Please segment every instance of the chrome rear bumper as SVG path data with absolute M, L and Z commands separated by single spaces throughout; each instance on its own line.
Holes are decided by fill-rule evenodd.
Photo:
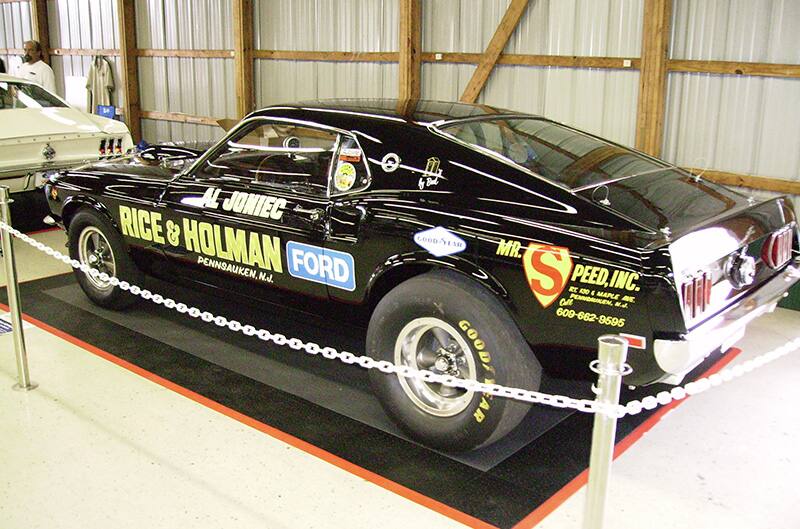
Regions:
M 761 315 L 774 311 L 778 301 L 785 296 L 788 289 L 800 280 L 800 270 L 796 259 L 792 264 L 753 293 L 688 333 L 682 340 L 654 340 L 654 354 L 659 367 L 667 374 L 657 381 L 676 385 L 682 381 L 686 374 L 699 364 L 715 350 L 726 350 L 743 336 L 748 323 Z

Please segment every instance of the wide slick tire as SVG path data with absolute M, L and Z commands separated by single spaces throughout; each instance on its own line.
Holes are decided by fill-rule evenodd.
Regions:
M 69 226 L 69 252 L 71 257 L 92 268 L 129 283 L 141 285 L 144 277 L 131 258 L 120 235 L 107 218 L 103 215 L 90 209 L 81 209 L 71 220 Z M 87 274 L 80 270 L 74 270 L 77 280 L 85 294 L 96 304 L 103 307 L 117 310 L 125 308 L 136 302 L 138 298 L 105 280 Z
M 367 352 L 374 358 L 456 377 L 538 391 L 541 379 L 541 366 L 504 307 L 489 290 L 465 276 L 450 271 L 434 271 L 410 279 L 395 287 L 377 305 L 370 321 L 367 338 Z M 518 425 L 531 406 L 522 402 L 403 377 L 372 370 L 370 376 L 373 388 L 387 413 L 413 438 L 429 446 L 446 451 L 465 451 L 486 446 L 500 439 Z

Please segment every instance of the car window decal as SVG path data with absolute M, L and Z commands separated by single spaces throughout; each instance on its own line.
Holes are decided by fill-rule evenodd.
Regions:
M 356 180 L 356 168 L 352 163 L 346 162 L 339 162 L 334 175 L 334 186 L 337 191 L 347 191 L 352 188 Z

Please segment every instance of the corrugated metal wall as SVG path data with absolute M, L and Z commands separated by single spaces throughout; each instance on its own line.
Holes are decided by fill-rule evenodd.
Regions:
M 680 164 L 797 180 L 800 166 L 800 80 L 675 73 L 669 75 L 663 157 Z M 542 114 L 630 145 L 634 143 L 638 76 L 637 71 L 497 66 L 478 102 Z M 674 0 L 671 58 L 800 63 L 800 3 L 796 0 Z M 254 0 L 255 49 L 387 52 L 398 51 L 398 0 Z M 505 51 L 511 53 L 636 57 L 640 56 L 643 0 L 536 0 L 531 3 Z M 255 60 L 256 105 L 260 106 L 301 99 L 339 97 L 396 97 L 399 71 L 396 64 Z M 142 109 L 220 117 L 235 117 L 233 59 L 139 58 Z M 139 48 L 188 49 L 233 49 L 231 2 L 224 0 L 136 0 Z M 427 0 L 423 2 L 423 47 L 424 51 L 481 53 L 491 38 L 510 0 Z M 49 0 L 52 46 L 117 48 L 115 1 L 111 0 Z M 459 97 L 476 67 L 471 65 L 423 64 L 422 95 L 427 98 L 453 100 Z M 17 49 L 30 35 L 30 12 L 28 2 L 0 3 L 0 46 Z M 142 127 L 148 141 L 214 139 L 222 133 L 219 128 L 145 120 Z M 59 84 L 64 74 L 85 74 L 89 58 L 52 58 Z
M 24 2 L 0 3 L 0 48 L 7 49 L 21 49 L 24 41 L 31 39 L 31 31 L 30 6 L 28 2 Z M 6 66 L 7 72 L 12 73 L 17 65 L 21 64 L 21 59 L 17 56 L 4 54 L 0 54 Z
M 219 118 L 232 118 L 236 116 L 233 59 L 209 58 L 143 57 L 139 59 L 140 96 L 142 111 L 177 112 Z M 136 0 L 137 46 L 141 48 L 192 50 L 203 49 L 233 49 L 232 6 L 230 1 L 212 0 Z M 143 137 L 147 142 L 175 141 L 210 141 L 220 138 L 223 131 L 219 127 L 148 120 L 142 122 Z
M 639 77 L 637 71 L 513 66 L 497 66 L 477 102 L 543 115 L 629 145 L 635 142 L 635 112 Z M 641 0 L 539 0 L 531 3 L 506 48 L 505 53 L 561 55 L 638 57 L 640 53 L 643 4 Z M 434 2 L 423 2 L 423 50 L 433 52 L 482 53 L 489 43 L 509 4 L 509 0 L 438 0 Z M 428 63 L 423 65 L 422 96 L 433 99 L 458 100 L 474 71 L 476 66 Z
M 334 0 L 255 0 L 255 49 L 314 51 L 390 52 L 398 50 L 398 0 L 353 0 L 345 2 Z M 387 98 L 398 97 L 398 67 L 396 63 L 342 63 L 275 60 L 255 60 L 256 106 L 262 106 L 295 100 L 342 97 Z
M 671 73 L 669 82 L 664 145 L 664 157 L 681 165 L 796 180 L 800 177 L 800 79 L 725 76 L 708 74 Z M 671 54 L 673 59 L 744 61 L 800 64 L 800 3 L 795 0 L 725 0 L 707 1 L 675 0 Z
M 118 22 L 116 4 L 115 0 L 93 0 L 89 2 L 78 0 L 48 0 L 47 5 L 50 44 L 51 48 L 94 49 L 118 49 L 119 43 Z M 70 76 L 87 76 L 93 58 L 88 56 L 61 56 L 51 55 L 50 63 L 55 75 L 57 91 L 65 96 L 65 77 Z M 120 85 L 121 77 L 119 61 L 118 57 L 109 56 L 106 59 L 111 66 L 116 84 L 112 103 L 119 107 L 122 103 L 123 92 Z

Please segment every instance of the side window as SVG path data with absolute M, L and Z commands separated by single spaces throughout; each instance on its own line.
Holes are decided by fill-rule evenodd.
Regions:
M 334 195 L 359 190 L 368 186 L 369 182 L 369 174 L 366 163 L 365 156 L 356 140 L 350 136 L 342 135 L 331 184 L 331 194 Z
M 247 182 L 283 185 L 300 188 L 304 191 L 323 195 L 327 193 L 328 179 L 331 163 L 337 144 L 337 133 L 286 123 L 273 123 L 258 122 L 242 129 L 228 139 L 224 149 L 206 162 L 197 175 L 203 177 L 238 179 Z

